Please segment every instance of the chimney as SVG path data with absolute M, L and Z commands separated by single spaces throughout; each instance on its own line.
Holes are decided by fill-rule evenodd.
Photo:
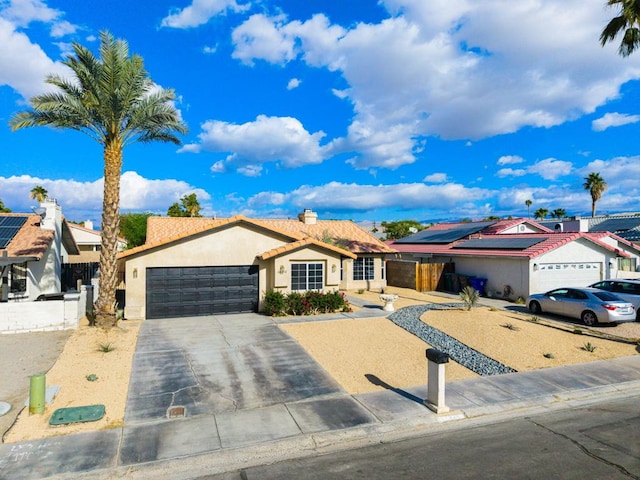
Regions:
M 317 222 L 317 213 L 314 212 L 310 209 L 305 209 L 304 212 L 299 214 L 298 217 L 299 221 L 300 221 L 307 225 L 315 225 Z
M 94 228 L 93 222 L 89 220 L 85 220 L 84 223 L 84 228 L 88 229 L 89 230 L 93 230 Z

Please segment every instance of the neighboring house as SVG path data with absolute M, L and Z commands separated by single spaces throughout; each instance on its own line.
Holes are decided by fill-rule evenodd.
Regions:
M 284 292 L 314 290 L 363 289 L 380 290 L 386 286 L 384 256 L 395 251 L 349 221 L 318 221 L 315 212 L 307 210 L 297 220 L 251 219 L 241 215 L 225 219 L 186 217 L 149 217 L 147 227 L 147 240 L 145 245 L 119 253 L 119 269 L 125 280 L 126 297 L 125 318 L 159 318 L 253 311 L 259 311 L 265 293 L 273 289 Z
M 33 301 L 43 294 L 61 293 L 61 280 L 62 264 L 71 255 L 78 254 L 79 252 L 68 225 L 62 215 L 60 206 L 52 199 L 45 199 L 35 214 L 21 213 L 0 213 L 0 268 L 2 279 L 2 301 L 15 300 Z
M 550 221 L 540 222 L 544 225 L 556 231 L 573 232 L 610 232 L 615 234 L 624 239 L 633 243 L 640 244 L 640 213 L 632 213 L 630 214 L 624 214 L 604 215 L 593 217 L 572 217 L 554 221 Z
M 390 245 L 401 252 L 402 259 L 426 263 L 455 263 L 455 273 L 485 278 L 487 295 L 494 296 L 517 298 L 563 286 L 585 286 L 605 278 L 615 278 L 623 266 L 630 264 L 636 265 L 640 256 L 640 248 L 612 233 L 554 232 L 530 220 L 518 219 L 506 221 L 440 224 L 394 242 Z
M 68 259 L 67 263 L 84 263 L 99 262 L 100 258 L 101 242 L 101 232 L 93 229 L 93 223 L 89 221 L 85 221 L 83 226 L 69 222 L 68 225 L 78 246 L 79 251 L 79 255 L 70 255 Z M 126 240 L 119 238 L 117 242 L 118 251 L 123 251 L 126 247 Z

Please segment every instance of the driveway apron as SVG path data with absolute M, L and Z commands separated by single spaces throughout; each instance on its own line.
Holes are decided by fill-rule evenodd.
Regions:
M 185 412 L 186 416 L 211 415 L 265 407 L 322 396 L 345 393 L 333 379 L 290 337 L 281 330 L 267 317 L 255 314 L 196 317 L 145 321 L 141 328 L 133 364 L 125 420 L 128 425 L 165 419 Z

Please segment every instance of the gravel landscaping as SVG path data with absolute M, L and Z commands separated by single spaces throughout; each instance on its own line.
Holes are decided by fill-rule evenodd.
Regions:
M 391 314 L 387 318 L 397 325 L 423 340 L 432 347 L 447 353 L 450 357 L 459 364 L 482 376 L 494 375 L 517 372 L 516 370 L 497 361 L 457 340 L 453 337 L 421 321 L 420 317 L 426 312 L 430 310 L 461 309 L 463 304 L 432 304 L 411 306 L 405 307 Z

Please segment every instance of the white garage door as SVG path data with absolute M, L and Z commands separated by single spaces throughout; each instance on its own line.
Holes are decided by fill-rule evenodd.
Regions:
M 585 287 L 602 279 L 601 274 L 601 263 L 595 262 L 593 263 L 544 263 L 539 266 L 538 276 L 540 291 L 544 292 L 561 287 Z

